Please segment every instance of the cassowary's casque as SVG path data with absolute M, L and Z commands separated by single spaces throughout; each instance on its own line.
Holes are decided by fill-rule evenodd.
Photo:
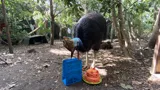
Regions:
M 86 52 L 86 66 L 88 66 L 88 51 L 91 49 L 95 50 L 94 51 L 94 57 L 95 59 L 93 61 L 93 65 L 92 63 L 93 67 L 94 67 L 96 56 L 97 51 L 100 49 L 100 44 L 101 46 L 102 39 L 106 37 L 106 21 L 105 19 L 101 14 L 97 13 L 90 13 L 85 15 L 81 18 L 80 19 L 76 25 L 74 29 L 75 33 L 74 37 L 76 38 L 70 39 L 66 37 L 64 37 L 64 42 L 63 40 L 64 47 L 66 47 L 70 52 L 71 50 L 71 57 L 72 57 L 75 50 L 77 50 L 79 52 Z

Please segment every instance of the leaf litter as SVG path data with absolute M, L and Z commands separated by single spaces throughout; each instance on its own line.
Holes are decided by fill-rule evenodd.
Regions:
M 64 90 L 64 88 L 68 90 L 75 90 L 71 88 L 67 89 L 62 83 L 61 79 L 62 65 L 62 60 L 70 57 L 69 52 L 62 46 L 62 42 L 58 43 L 56 43 L 56 45 L 52 47 L 48 44 L 42 44 L 38 45 L 28 46 L 21 45 L 14 47 L 15 49 L 14 54 L 8 54 L 7 50 L 6 48 L 8 47 L 2 48 L 0 46 L 0 57 L 8 63 L 10 63 L 11 64 L 5 67 L 4 67 L 0 65 L 0 81 L 2 77 L 2 82 L 0 82 L 0 90 L 2 90 L 8 88 L 14 88 L 16 89 L 24 87 L 23 85 L 27 86 L 26 87 L 25 89 L 29 88 L 30 85 L 34 85 L 30 87 L 38 86 L 33 82 L 41 80 L 40 81 L 38 87 L 42 89 L 43 83 L 46 87 L 44 88 L 53 88 L 52 84 L 57 86 L 54 86 L 59 88 L 59 90 Z M 125 57 L 124 56 L 121 51 L 119 47 L 116 47 L 117 43 L 113 43 L 114 47 L 112 50 L 100 50 L 98 54 L 98 62 L 102 62 L 103 67 L 99 66 L 100 67 L 101 67 L 107 71 L 107 75 L 103 78 L 103 80 L 102 84 L 92 87 L 95 87 L 94 89 L 86 84 L 82 84 L 82 86 L 78 87 L 77 86 L 77 90 L 97 90 L 96 87 L 98 88 L 100 86 L 105 89 L 107 88 L 113 90 L 130 89 L 139 90 L 152 89 L 157 90 L 159 87 L 160 89 L 159 85 L 155 84 L 151 84 L 147 82 L 148 77 L 150 76 L 149 69 L 150 68 L 152 59 L 153 51 L 152 51 L 148 49 L 143 52 L 139 53 L 139 55 L 142 55 L 141 59 L 138 58 L 137 60 L 132 59 Z M 93 55 L 91 50 L 89 53 L 89 63 L 91 64 L 93 59 Z M 81 54 L 81 58 L 84 64 L 85 60 L 85 54 Z M 10 83 L 6 80 L 10 78 L 12 78 L 9 82 L 14 82 L 16 81 L 18 83 Z M 144 65 L 143 67 L 141 63 L 138 62 L 143 62 L 144 59 L 144 61 L 145 67 Z M 135 51 L 135 55 L 135 56 L 139 56 L 136 53 L 139 51 Z M 54 52 L 54 53 L 50 52 L 51 48 Z M 27 84 L 23 82 L 28 82 L 31 84 Z M 47 86 L 49 85 L 50 82 L 52 86 Z M 2 61 L 0 61 L 0 63 L 5 63 Z M 58 51 L 59 48 L 62 52 Z M 3 83 L 7 83 L 4 86 Z M 54 80 L 54 82 L 51 81 Z M 60 41 L 55 41 L 58 42 Z M 136 48 L 138 47 L 133 47 Z M 57 55 L 56 53 L 57 50 Z M 67 52 L 69 53 L 64 53 Z

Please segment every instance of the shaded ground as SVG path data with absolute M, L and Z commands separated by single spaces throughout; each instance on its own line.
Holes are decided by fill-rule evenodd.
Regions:
M 137 55 L 137 60 L 132 60 L 134 59 L 127 58 L 122 55 L 117 43 L 114 43 L 114 49 L 110 50 L 100 50 L 98 57 L 98 61 L 99 60 L 104 63 L 103 64 L 107 72 L 107 76 L 103 78 L 103 82 L 99 85 L 89 85 L 83 82 L 78 83 L 70 86 L 64 86 L 64 85 L 61 80 L 61 74 L 62 60 L 69 57 L 70 53 L 62 46 L 62 42 L 58 41 L 56 41 L 55 46 L 50 47 L 50 45 L 49 44 L 45 44 L 28 46 L 18 45 L 20 46 L 14 46 L 14 55 L 10 54 L 8 54 L 8 48 L 4 46 L 0 46 L 0 58 L 7 61 L 10 65 L 6 65 L 4 62 L 0 61 L 0 90 L 124 90 L 128 88 L 128 89 L 139 90 L 160 90 L 160 86 L 158 84 L 152 83 L 151 83 L 147 81 L 150 75 L 149 70 L 149 69 L 151 65 L 152 55 L 153 51 L 148 50 L 142 51 L 144 55 L 144 57 L 140 57 L 139 53 L 135 54 L 136 57 Z M 26 52 L 31 49 L 35 49 L 36 50 L 31 53 Z M 93 58 L 92 56 L 92 52 L 89 53 L 89 57 L 92 61 Z M 82 58 L 83 61 L 85 61 L 85 53 Z M 139 52 L 138 49 L 137 52 Z

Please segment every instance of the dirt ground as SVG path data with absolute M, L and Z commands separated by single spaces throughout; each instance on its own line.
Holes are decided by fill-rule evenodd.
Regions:
M 63 46 L 61 41 L 55 41 L 55 45 L 53 46 L 48 45 L 50 44 L 44 44 L 25 46 L 27 45 L 20 45 L 14 46 L 14 54 L 9 54 L 8 52 L 8 48 L 9 47 L 0 45 L 0 59 L 4 60 L 9 64 L 7 64 L 2 61 L 0 61 L 0 90 L 131 90 L 129 89 L 136 90 L 160 90 L 160 87 L 158 83 L 149 82 L 148 79 L 150 75 L 149 71 L 151 66 L 153 51 L 148 49 L 143 49 L 142 54 L 141 56 L 137 48 L 137 53 L 135 53 L 136 59 L 133 59 L 125 57 L 124 56 L 121 52 L 119 47 L 117 43 L 113 43 L 114 47 L 112 50 L 100 50 L 98 54 L 98 60 L 102 62 L 103 62 L 103 68 L 107 70 L 107 74 L 103 79 L 102 83 L 99 85 L 89 85 L 83 82 L 84 81 L 69 86 L 65 86 L 63 83 L 61 78 L 62 76 L 61 71 L 62 73 L 62 60 L 70 57 L 70 52 L 66 50 Z M 90 63 L 93 58 L 92 53 L 90 50 L 89 55 Z M 81 54 L 83 62 L 85 62 L 85 54 Z M 35 49 L 31 51 L 33 52 L 28 52 L 28 50 L 32 50 L 30 49 Z M 134 43 L 133 46 L 137 46 Z

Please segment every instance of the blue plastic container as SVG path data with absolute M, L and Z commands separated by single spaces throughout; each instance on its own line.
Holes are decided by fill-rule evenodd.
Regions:
M 62 73 L 62 79 L 63 83 L 67 86 L 75 83 L 83 81 L 82 80 L 82 60 L 80 60 L 76 58 L 71 58 L 63 60 Z

